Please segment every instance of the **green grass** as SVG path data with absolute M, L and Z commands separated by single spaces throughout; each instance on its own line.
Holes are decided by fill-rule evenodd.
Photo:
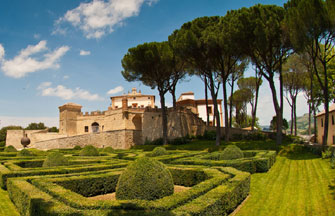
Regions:
M 3 190 L 0 187 L 0 216 L 19 216 L 19 214 L 16 209 L 14 205 L 9 198 L 7 192 Z
M 274 215 L 278 216 L 315 215 L 321 216 L 326 215 L 335 215 L 335 181 L 335 170 L 330 169 L 329 160 L 324 160 L 308 153 L 299 150 L 295 152 L 288 152 L 284 151 L 283 155 L 277 157 L 277 161 L 268 173 L 253 174 L 251 178 L 251 186 L 250 197 L 236 215 L 241 216 L 247 215 L 250 216 Z

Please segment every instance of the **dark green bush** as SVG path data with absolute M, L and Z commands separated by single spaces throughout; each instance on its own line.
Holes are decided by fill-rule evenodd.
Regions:
M 103 150 L 103 152 L 112 153 L 116 152 L 115 151 L 112 147 L 105 147 Z
M 64 166 L 69 164 L 68 160 L 62 153 L 56 152 L 52 152 L 54 153 L 50 153 L 46 158 L 43 164 L 43 167 L 49 167 L 60 166 Z
M 322 153 L 322 158 L 324 159 L 328 159 L 332 157 L 332 149 L 333 148 L 329 147 L 323 152 Z
M 120 176 L 117 184 L 116 191 L 116 198 L 120 200 L 129 200 L 133 199 L 148 200 L 153 200 L 161 198 L 173 194 L 174 190 L 174 186 L 172 176 L 164 164 L 155 160 L 145 157 L 138 159 L 129 165 L 127 167 Z
M 164 147 L 156 147 L 156 149 L 155 147 L 150 155 L 151 156 L 153 157 L 160 156 L 168 154 L 168 153 Z
M 159 138 L 151 142 L 152 145 L 163 145 L 163 138 Z
M 6 143 L 5 141 L 0 141 L 0 147 L 5 147 Z
M 189 136 L 187 135 L 188 136 L 176 138 L 168 141 L 169 144 L 174 145 L 181 145 L 186 144 L 191 142 L 191 140 Z
M 99 152 L 98 151 L 94 146 L 90 145 L 87 146 L 86 146 L 80 151 L 79 155 L 82 156 L 99 156 Z
M 219 153 L 218 158 L 219 156 L 218 160 L 232 160 L 236 159 L 243 158 L 243 153 L 240 148 L 234 145 L 228 145 L 223 151 Z
M 10 145 L 10 146 L 5 147 L 4 151 L 7 152 L 17 152 L 17 150 L 14 146 Z
M 77 145 L 72 149 L 75 150 L 81 150 L 82 148 L 78 145 Z
M 17 156 L 22 156 L 20 157 L 27 156 L 34 156 L 34 154 L 33 153 L 26 149 L 22 149 L 22 150 L 18 152 Z

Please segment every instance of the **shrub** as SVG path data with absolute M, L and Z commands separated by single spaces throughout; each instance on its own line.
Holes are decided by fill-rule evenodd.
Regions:
M 81 150 L 82 149 L 79 145 L 75 145 L 77 146 L 74 146 L 73 150 Z
M 163 145 L 163 138 L 159 138 L 151 142 L 152 145 Z
M 48 155 L 43 163 L 43 167 L 48 167 L 61 166 L 68 165 L 68 159 L 64 157 L 65 156 L 61 153 L 57 152 L 53 152 Z
M 116 198 L 120 200 L 129 200 L 133 199 L 148 200 L 153 200 L 161 198 L 173 194 L 174 189 L 173 179 L 171 173 L 167 169 L 164 164 L 155 160 L 145 157 L 138 159 L 127 167 L 120 176 L 117 184 L 116 191 Z
M 10 146 L 5 147 L 4 151 L 7 152 L 17 152 L 17 150 L 14 146 L 10 145 Z
M 17 156 L 22 156 L 20 157 L 29 156 L 34 156 L 34 154 L 33 153 L 26 149 L 22 149 L 22 150 L 18 152 Z
M 111 147 L 105 147 L 103 150 L 103 152 L 112 153 L 114 153 L 114 149 Z
M 0 141 L 0 147 L 5 147 L 6 143 L 5 141 Z
M 171 140 L 170 139 L 168 143 L 172 145 L 181 145 L 189 143 L 191 140 L 191 139 L 188 135 L 184 137 L 179 137 Z
M 243 158 L 243 151 L 242 153 L 241 149 L 234 145 L 229 145 L 221 152 L 220 152 L 219 156 L 219 160 L 231 160 L 236 159 Z
M 157 147 L 155 148 L 154 148 L 150 156 L 155 157 L 155 156 L 159 156 L 168 154 L 165 148 L 163 147 Z
M 328 148 L 323 152 L 322 153 L 322 158 L 324 159 L 328 159 L 332 157 L 332 150 L 330 146 L 329 148 Z
M 99 156 L 99 152 L 98 151 L 94 146 L 90 145 L 86 146 L 80 151 L 80 156 Z

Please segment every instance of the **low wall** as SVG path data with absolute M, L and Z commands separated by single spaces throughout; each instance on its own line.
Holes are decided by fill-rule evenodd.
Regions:
M 31 142 L 29 146 L 29 147 L 33 145 L 33 144 L 37 142 L 42 141 L 66 137 L 66 135 L 61 135 L 58 133 L 53 133 L 47 132 L 44 130 L 25 130 L 25 133 L 30 140 Z M 23 130 L 9 130 L 7 131 L 6 140 L 6 146 L 12 145 L 13 146 L 17 149 L 22 149 L 23 147 L 21 144 L 21 140 L 23 136 Z
M 107 147 L 111 147 L 115 149 L 128 149 L 132 146 L 137 144 L 141 144 L 141 131 L 131 130 L 119 130 L 115 131 L 111 131 L 81 135 L 74 136 L 49 140 L 45 141 L 37 142 L 28 147 L 44 150 L 63 148 L 72 148 L 76 146 L 80 146 L 83 147 L 87 145 L 92 145 L 99 148 Z

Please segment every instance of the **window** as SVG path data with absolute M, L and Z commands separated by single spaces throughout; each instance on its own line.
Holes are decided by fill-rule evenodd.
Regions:
M 136 100 L 136 97 L 133 97 L 134 100 Z
M 104 124 L 102 127 L 102 131 L 104 131 Z
M 119 106 L 115 106 L 116 110 L 118 107 Z
M 84 128 L 85 132 L 88 132 L 89 128 L 90 127 L 86 126 Z
M 334 125 L 335 124 L 334 119 L 334 115 L 332 115 L 332 125 Z
M 321 127 L 323 127 L 323 119 L 321 117 Z
M 141 105 L 141 108 L 144 108 L 144 105 Z
M 147 98 L 150 99 L 150 97 Z
M 335 144 L 335 136 L 333 136 L 333 144 Z
M 133 103 L 132 106 L 133 108 L 137 108 L 138 103 L 137 105 L 137 103 Z

